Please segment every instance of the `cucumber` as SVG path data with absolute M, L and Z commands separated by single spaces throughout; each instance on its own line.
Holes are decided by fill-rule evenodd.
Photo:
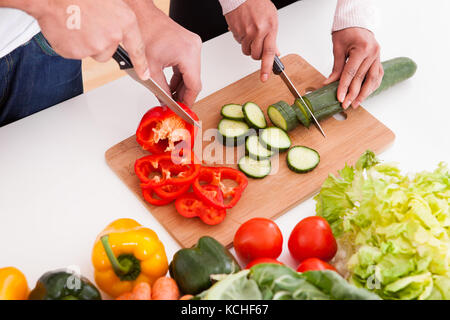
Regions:
M 277 127 L 269 127 L 262 130 L 260 134 L 259 139 L 262 145 L 272 151 L 277 151 L 282 152 L 288 150 L 291 145 L 291 141 L 287 133 L 283 130 Z
M 310 107 L 318 121 L 325 119 L 335 114 L 343 111 L 341 104 L 337 99 L 337 89 L 339 84 L 339 80 L 307 94 L 303 97 L 305 101 Z M 417 67 L 416 63 L 408 57 L 400 57 L 382 62 L 382 64 L 384 71 L 384 75 L 381 83 L 378 89 L 368 97 L 372 97 L 400 82 L 412 77 L 416 71 Z
M 259 106 L 255 103 L 251 102 L 247 102 L 242 106 L 243 113 L 245 120 L 249 126 L 254 128 L 257 129 L 263 129 L 267 127 L 267 125 L 265 117 L 263 112 Z
M 280 101 L 276 103 L 269 106 L 267 110 L 268 115 L 271 121 L 275 126 L 280 128 L 285 131 L 289 131 L 295 128 L 298 124 L 298 120 L 296 114 L 294 110 L 290 105 L 283 101 Z
M 311 116 L 308 111 L 307 109 L 306 111 L 307 106 L 304 105 L 300 99 L 296 99 L 293 105 L 292 104 L 292 109 L 295 111 L 298 121 L 306 127 L 308 128 L 310 126 L 311 122 Z
M 250 129 L 246 122 L 241 121 L 228 119 L 224 118 L 219 122 L 218 127 L 218 132 L 222 139 L 222 143 L 227 146 L 238 145 L 244 142 L 246 136 L 248 136 Z
M 259 160 L 263 159 L 267 159 L 274 155 L 274 151 L 266 149 L 259 141 L 259 140 L 258 136 L 254 135 L 247 137 L 245 146 L 247 154 L 252 158 Z
M 265 177 L 270 174 L 271 170 L 271 162 L 269 159 L 259 160 L 254 159 L 248 156 L 243 156 L 238 162 L 238 166 L 239 170 L 243 172 L 248 177 L 256 179 L 260 179 Z
M 244 120 L 245 118 L 242 110 L 242 106 L 238 104 L 227 104 L 222 107 L 221 111 L 221 115 L 225 118 L 231 119 L 234 120 Z
M 309 172 L 316 168 L 320 161 L 320 156 L 316 150 L 303 146 L 294 146 L 288 151 L 286 159 L 287 163 L 289 169 L 297 173 L 304 173 Z

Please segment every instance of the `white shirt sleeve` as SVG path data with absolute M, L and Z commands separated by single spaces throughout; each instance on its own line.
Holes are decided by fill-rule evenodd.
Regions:
M 238 7 L 243 4 L 246 0 L 219 0 L 220 3 L 222 7 L 223 12 L 223 16 L 224 15 L 230 12 Z
M 378 25 L 379 19 L 378 12 L 373 0 L 338 0 L 335 13 L 332 29 L 332 31 L 336 31 L 351 27 L 359 27 L 367 29 L 374 32 Z

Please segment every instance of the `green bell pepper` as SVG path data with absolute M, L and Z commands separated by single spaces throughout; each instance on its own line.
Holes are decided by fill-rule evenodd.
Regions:
M 48 272 L 41 276 L 37 282 L 36 287 L 29 293 L 29 300 L 101 300 L 101 295 L 98 289 L 86 278 L 68 270 L 56 270 Z
M 212 237 L 204 236 L 199 239 L 196 245 L 191 248 L 182 249 L 175 253 L 169 267 L 170 276 L 175 279 L 181 291 L 185 294 L 190 294 L 195 295 L 211 287 L 212 283 L 210 276 L 216 274 L 228 274 L 238 272 L 240 269 L 239 265 L 231 253 L 225 247 Z

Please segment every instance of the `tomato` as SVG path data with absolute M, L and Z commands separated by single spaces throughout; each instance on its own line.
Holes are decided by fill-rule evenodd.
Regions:
M 288 246 L 291 256 L 298 261 L 302 261 L 308 258 L 318 258 L 325 261 L 328 261 L 332 259 L 336 253 L 337 249 L 337 244 L 330 227 L 328 223 L 324 218 L 316 216 L 308 217 L 300 221 L 294 228 L 290 235 L 288 242 Z
M 234 237 L 234 246 L 237 254 L 242 260 L 249 261 L 259 258 L 271 258 L 275 259 L 281 255 L 283 239 L 281 231 L 274 221 L 264 218 L 253 218 L 242 224 L 237 231 Z
M 265 263 L 271 263 L 275 264 L 284 265 L 283 263 L 275 259 L 269 258 L 258 258 L 253 260 L 249 263 L 247 265 L 245 268 L 245 269 L 249 269 L 255 265 Z
M 297 269 L 297 272 L 302 272 L 318 270 L 328 270 L 337 271 L 333 266 L 317 258 L 308 258 L 301 262 Z

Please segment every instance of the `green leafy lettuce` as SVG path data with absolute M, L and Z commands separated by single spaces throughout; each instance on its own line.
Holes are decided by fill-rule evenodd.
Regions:
M 365 289 L 356 287 L 350 284 L 336 272 L 328 270 L 322 271 L 311 271 L 303 273 L 299 273 L 288 267 L 276 264 L 259 264 L 254 266 L 249 270 L 243 270 L 235 274 L 219 276 L 220 280 L 207 290 L 198 295 L 196 299 L 213 300 L 244 300 L 248 299 L 257 300 L 331 300 L 376 300 L 380 299 L 377 295 Z
M 434 172 L 421 172 L 414 175 L 403 175 L 395 164 L 381 163 L 371 151 L 366 151 L 353 167 L 346 165 L 339 173 L 339 177 L 330 175 L 323 184 L 320 193 L 315 197 L 317 215 L 324 217 L 330 224 L 341 248 L 347 251 L 343 254 L 338 252 L 337 257 L 344 257 L 349 279 L 353 284 L 372 290 L 384 299 L 450 299 L 450 212 L 450 175 L 445 163 L 440 163 Z

